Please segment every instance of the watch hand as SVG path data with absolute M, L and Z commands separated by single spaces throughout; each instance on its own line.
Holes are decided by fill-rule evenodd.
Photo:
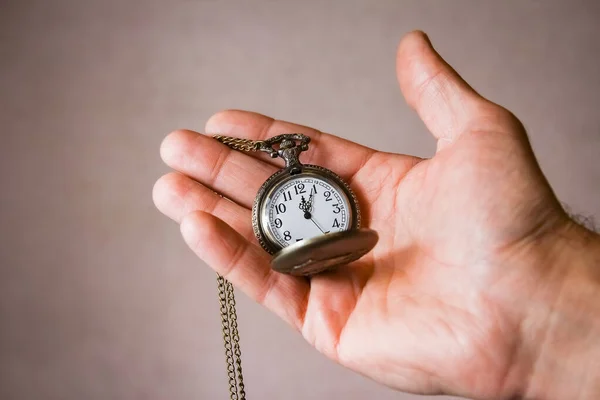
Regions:
M 314 193 L 311 191 L 308 202 L 304 202 L 306 203 L 305 205 L 306 209 L 304 217 L 311 220 L 323 234 L 327 234 L 331 231 L 324 231 L 314 218 L 312 217 L 311 213 L 313 210 Z M 302 201 L 304 201 L 304 197 L 302 197 Z
M 323 230 L 316 221 L 312 218 L 310 219 L 324 235 L 325 232 Z
M 301 201 L 298 208 L 304 212 L 304 217 L 305 219 L 309 219 L 311 218 L 311 214 L 310 211 L 312 207 L 310 203 L 305 200 L 304 196 L 302 196 L 301 199 Z
M 310 218 L 311 220 L 318 228 L 323 234 L 326 234 L 330 232 L 330 231 L 325 232 L 317 222 L 312 218 Z

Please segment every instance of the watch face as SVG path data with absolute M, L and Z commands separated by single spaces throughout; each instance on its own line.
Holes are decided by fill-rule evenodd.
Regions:
M 320 174 L 309 172 L 304 172 L 296 175 L 291 175 L 276 184 L 265 194 L 266 198 L 261 207 L 261 224 L 268 238 L 282 248 L 301 241 L 325 234 L 349 230 L 352 226 L 352 217 L 353 208 L 346 193 L 336 181 Z

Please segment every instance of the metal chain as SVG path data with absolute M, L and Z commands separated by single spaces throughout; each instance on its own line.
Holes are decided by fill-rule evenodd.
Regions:
M 245 400 L 246 398 L 241 362 L 241 354 L 237 321 L 236 305 L 233 285 L 221 275 L 217 274 L 218 297 L 219 301 L 228 378 L 230 396 L 230 400 Z M 278 151 L 273 148 L 273 144 L 279 143 L 285 140 L 300 140 L 302 150 L 307 150 L 310 138 L 301 134 L 284 134 L 276 136 L 264 141 L 257 141 L 220 135 L 214 135 L 213 138 L 233 149 L 241 151 L 263 151 L 268 153 L 273 157 L 278 157 Z
M 218 292 L 225 352 L 229 387 L 230 396 L 230 400 L 245 400 L 245 392 L 244 388 L 241 364 L 241 354 L 239 344 L 239 335 L 237 329 L 237 318 L 235 310 L 235 301 L 234 292 L 232 284 L 220 275 L 217 274 Z
M 220 135 L 214 135 L 213 138 L 233 149 L 243 151 L 259 151 L 259 146 L 262 141 L 256 141 L 248 139 L 239 138 Z
M 281 143 L 285 141 L 300 141 L 299 147 L 301 151 L 305 151 L 308 149 L 308 145 L 311 139 L 306 135 L 298 133 L 290 133 L 288 134 L 281 134 L 265 140 L 255 140 L 219 135 L 213 135 L 213 138 L 235 150 L 252 152 L 261 151 L 269 153 L 274 158 L 279 156 L 278 150 L 274 149 L 272 145 Z
M 236 305 L 233 285 L 229 281 L 225 280 L 228 300 L 228 314 L 230 326 L 230 332 L 233 345 L 233 357 L 237 379 L 237 385 L 239 400 L 245 400 L 245 388 L 243 379 L 241 359 L 240 340 L 238 331 L 237 320 Z

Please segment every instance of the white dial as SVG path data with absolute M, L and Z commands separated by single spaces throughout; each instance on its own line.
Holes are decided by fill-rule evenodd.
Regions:
M 338 185 L 312 174 L 299 174 L 291 179 L 283 181 L 273 189 L 264 205 L 265 216 L 268 220 L 267 227 L 269 236 L 283 247 L 324 234 L 348 230 L 351 225 L 351 209 L 348 198 L 345 193 Z

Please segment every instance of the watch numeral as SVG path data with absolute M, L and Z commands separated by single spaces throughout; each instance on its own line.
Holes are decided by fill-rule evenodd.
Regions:
M 325 191 L 324 194 L 325 199 L 326 197 L 326 201 L 332 201 L 331 194 L 331 192 L 329 191 Z
M 286 241 L 290 241 L 291 239 L 291 235 L 289 231 L 285 231 L 284 234 L 284 238 Z
M 284 201 L 290 201 L 292 199 L 292 195 L 291 195 L 290 191 L 288 191 L 283 193 Z
M 286 207 L 284 203 L 281 203 L 275 206 L 275 207 L 277 214 L 277 215 L 282 214 L 286 212 Z
M 333 223 L 332 227 L 337 228 L 341 227 L 340 226 L 339 222 L 338 222 L 337 218 L 335 218 Z
M 333 212 L 336 214 L 339 214 L 341 211 L 341 209 L 339 205 L 337 204 L 332 204 L 333 208 L 334 206 L 335 208 Z
M 295 191 L 296 195 L 302 194 L 306 193 L 305 189 L 305 185 L 302 183 L 298 183 L 298 184 L 294 186 Z
M 277 228 L 281 228 L 283 224 L 281 219 L 280 218 L 276 218 L 274 221 L 274 223 Z
M 311 190 L 310 194 L 312 195 L 313 194 L 317 194 L 317 189 L 315 184 L 313 184 Z

